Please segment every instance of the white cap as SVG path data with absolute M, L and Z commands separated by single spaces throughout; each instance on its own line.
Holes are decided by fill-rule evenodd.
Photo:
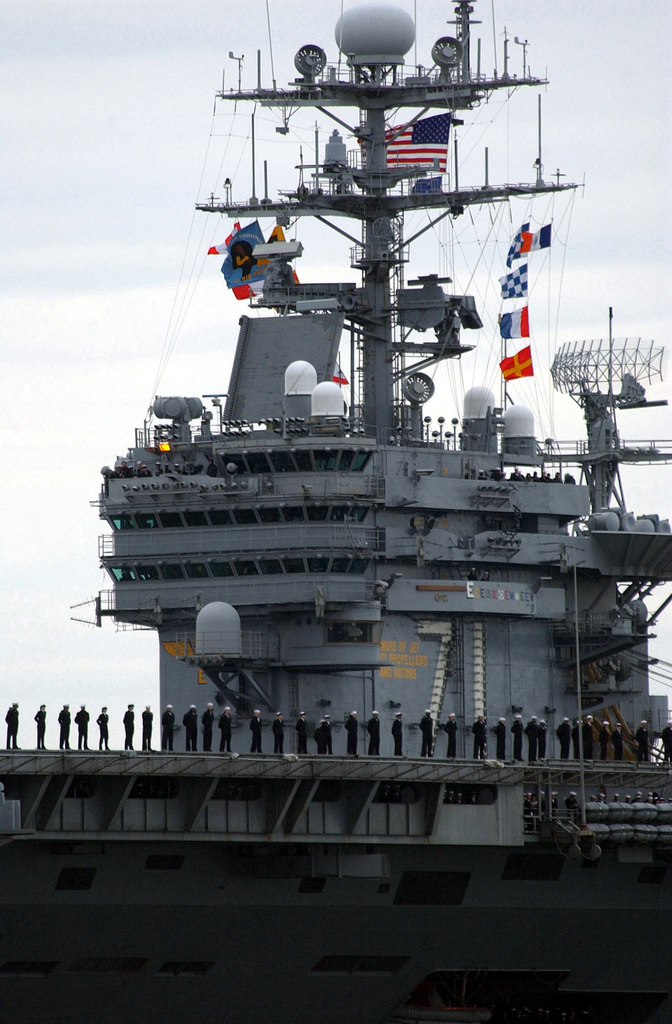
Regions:
M 498 720 L 501 722 L 505 723 L 506 719 L 502 717 Z
M 608 720 L 603 720 L 602 724 L 605 726 L 609 725 L 609 724 Z
M 326 714 L 324 718 L 325 722 L 327 720 L 325 719 L 330 719 L 331 716 L 328 714 Z
M 377 710 L 373 710 L 372 713 L 372 715 L 377 715 L 379 714 Z
M 546 722 L 544 719 L 541 719 L 540 722 L 540 724 L 544 724 L 545 726 Z
M 537 720 L 537 716 L 536 715 L 532 715 L 531 718 L 532 721 L 536 721 Z
M 172 704 L 168 704 L 167 707 L 167 709 L 171 710 L 173 709 L 173 705 Z
M 212 703 L 208 703 L 207 707 L 209 708 L 213 708 L 213 704 Z
M 515 717 L 516 720 L 520 720 L 522 719 L 522 715 L 518 714 L 516 714 Z
M 646 725 L 647 724 L 647 720 L 641 720 L 640 724 L 642 725 Z
M 225 706 L 224 711 L 231 711 L 230 706 Z
M 591 721 L 593 720 L 593 716 L 591 715 L 587 715 L 586 717 L 586 721 Z
M 301 710 L 299 714 L 301 715 L 299 716 L 302 716 L 306 714 L 306 712 L 302 710 L 302 712 Z
M 564 717 L 563 720 L 563 722 L 569 722 L 569 718 L 568 717 Z
M 431 709 L 426 709 L 425 714 L 431 714 Z
M 351 716 L 355 716 L 357 715 L 357 711 L 355 710 L 354 709 L 351 713 Z
M 455 717 L 455 712 L 451 712 L 449 715 L 449 718 L 451 718 Z
M 282 713 L 279 711 L 277 712 L 276 713 L 276 718 L 281 716 Z
M 575 791 L 570 791 L 570 796 L 575 796 L 577 795 Z
M 402 717 L 402 713 L 401 712 L 397 712 L 395 716 L 396 717 Z
M 260 714 L 260 710 L 255 708 L 253 713 L 256 715 L 256 714 Z
M 196 706 L 192 704 L 191 706 L 190 704 L 190 710 L 193 709 L 195 710 L 196 708 Z

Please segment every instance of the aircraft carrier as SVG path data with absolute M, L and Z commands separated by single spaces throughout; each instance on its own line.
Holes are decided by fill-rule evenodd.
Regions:
M 543 198 L 575 187 L 538 176 L 532 183 L 463 185 L 437 154 L 448 130 L 512 79 L 482 73 L 471 4 L 460 0 L 422 67 L 407 64 L 416 33 L 411 17 L 387 3 L 349 8 L 336 23 L 334 54 L 298 38 L 294 77 L 286 86 L 221 92 L 219 100 L 284 112 L 314 110 L 330 122 L 329 140 L 294 188 L 272 197 L 208 199 L 198 209 L 226 219 L 225 276 L 249 294 L 226 393 L 158 397 L 123 458 L 104 468 L 97 506 L 106 529 L 98 552 L 113 586 L 97 598 L 98 621 L 157 631 L 162 703 L 177 713 L 175 752 L 14 751 L 0 755 L 1 835 L 0 1023 L 98 1024 L 220 1021 L 224 1024 L 392 1024 L 530 1019 L 663 1024 L 670 1019 L 672 860 L 670 769 L 658 742 L 668 719 L 667 700 L 649 694 L 649 640 L 667 602 L 659 588 L 672 580 L 672 535 L 663 508 L 636 512 L 627 506 L 620 466 L 666 462 L 665 446 L 621 437 L 621 414 L 650 406 L 644 387 L 659 380 L 662 350 L 649 341 L 613 339 L 563 346 L 550 369 L 554 385 L 581 406 L 587 433 L 571 443 L 537 437 L 533 412 L 482 385 L 466 390 L 459 415 L 425 416 L 434 392 L 433 370 L 448 360 L 468 360 L 483 322 L 474 295 L 454 293 L 439 273 L 408 278 L 411 244 L 441 221 L 522 196 Z M 348 237 L 358 282 L 299 283 L 302 216 Z M 208 702 L 231 709 L 233 754 L 205 751 L 183 752 L 182 714 L 193 703 L 201 716 Z M 545 751 L 515 753 L 511 725 L 544 721 Z M 546 243 L 527 223 L 512 243 L 511 260 Z M 575 756 L 561 759 L 557 728 L 579 721 Z M 314 734 L 330 719 L 333 754 L 317 755 Z M 305 711 L 309 753 L 298 753 L 294 723 Z M 259 711 L 263 752 L 250 753 L 250 721 Z M 284 751 L 272 754 L 271 726 L 284 714 Z M 426 210 L 425 226 L 406 238 L 403 218 Z M 381 752 L 369 754 L 368 722 L 378 717 Z M 518 353 L 504 358 L 503 375 L 525 372 Z M 427 714 L 434 757 L 419 757 Z M 644 759 L 633 734 L 643 720 L 649 730 Z M 445 727 L 452 713 L 457 726 L 451 759 Z M 545 86 L 525 69 L 515 88 Z M 505 752 L 496 755 L 495 725 L 505 725 Z M 394 757 L 394 720 L 402 725 L 402 755 Z M 473 746 L 483 719 L 488 750 Z M 606 759 L 598 760 L 601 728 L 607 729 Z M 621 761 L 612 741 L 618 726 L 624 737 Z M 261 219 L 274 230 L 251 243 Z

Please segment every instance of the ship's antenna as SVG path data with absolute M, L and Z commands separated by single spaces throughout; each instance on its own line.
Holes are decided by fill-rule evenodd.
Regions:
M 541 96 L 538 96 L 538 155 L 535 162 L 537 170 L 536 186 L 544 186 L 543 175 L 542 152 L 542 130 L 541 107 Z
M 514 42 L 519 45 L 523 47 L 523 78 L 527 78 L 527 70 L 526 53 L 529 42 L 528 40 L 521 41 L 517 36 L 514 36 Z
M 276 82 L 274 68 L 273 48 L 270 17 L 269 0 L 266 0 L 266 9 L 269 45 L 273 91 L 276 91 Z M 261 82 L 259 79 L 259 86 L 261 89 Z M 259 52 L 259 58 L 260 56 L 260 50 Z

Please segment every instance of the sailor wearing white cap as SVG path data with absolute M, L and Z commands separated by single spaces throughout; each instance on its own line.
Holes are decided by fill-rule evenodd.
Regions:
M 249 724 L 249 727 L 252 734 L 251 748 L 250 753 L 262 753 L 261 740 L 261 724 L 260 715 L 261 713 L 259 709 L 255 709 Z
M 608 720 L 603 720 L 599 735 L 600 753 L 600 760 L 603 761 L 607 760 L 609 737 L 609 724 Z
M 638 744 L 637 755 L 637 762 L 649 762 L 649 738 L 647 722 L 646 720 L 642 720 L 640 726 L 635 735 Z
M 513 745 L 513 757 L 514 761 L 522 761 L 523 759 L 522 753 L 523 735 L 524 730 L 521 714 L 516 714 L 511 729 L 514 738 Z
M 447 750 L 447 759 L 454 759 L 456 756 L 456 747 L 457 725 L 455 712 L 451 712 L 444 728 L 447 734 L 448 739 Z
M 295 729 L 297 736 L 297 754 L 307 754 L 307 731 L 306 712 L 302 710 L 295 724 Z
M 284 754 L 284 725 L 282 713 L 278 711 L 272 726 L 272 730 L 274 737 L 274 753 L 279 754 Z
M 420 727 L 422 735 L 422 740 L 421 757 L 433 757 L 433 736 L 434 724 L 431 715 L 430 709 L 426 709 L 425 713 L 420 722 Z
M 403 739 L 402 712 L 397 712 L 391 730 L 394 741 L 394 756 L 403 756 L 402 749 Z
M 358 744 L 358 730 L 357 711 L 353 710 L 345 723 L 345 727 L 347 734 L 347 753 L 354 757 L 358 756 L 357 750 Z
M 502 716 L 494 728 L 494 732 L 496 737 L 496 758 L 499 760 L 504 760 L 506 755 L 506 720 Z
M 663 743 L 663 759 L 667 764 L 669 769 L 672 759 L 672 720 L 667 722 L 666 726 L 662 731 L 661 735 Z
M 212 748 L 212 736 L 214 724 L 214 707 L 212 703 L 208 703 L 206 710 L 201 717 L 201 723 L 203 735 L 203 752 L 211 752 Z
M 172 704 L 168 704 L 162 716 L 162 750 L 173 751 L 173 740 L 174 734 L 175 716 Z
M 377 710 L 373 710 L 371 717 L 367 724 L 367 731 L 369 735 L 368 755 L 375 756 L 380 754 L 380 725 L 379 714 Z
M 151 743 L 153 724 L 153 714 L 151 710 L 151 706 L 146 706 L 142 714 L 142 750 L 148 752 L 152 752 Z
M 186 744 L 185 748 L 187 752 L 197 752 L 198 715 L 196 707 L 193 703 L 183 717 L 183 724 L 185 728 L 185 740 Z

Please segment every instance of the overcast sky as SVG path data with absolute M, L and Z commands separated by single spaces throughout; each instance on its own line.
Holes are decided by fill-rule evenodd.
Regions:
M 239 316 L 247 310 L 224 290 L 218 259 L 204 253 L 228 234 L 229 224 L 193 210 L 195 202 L 221 190 L 227 176 L 238 200 L 251 195 L 248 109 L 214 102 L 215 91 L 237 85 L 238 65 L 228 54 L 242 57 L 243 86 L 256 85 L 256 49 L 262 49 L 263 84 L 294 79 L 293 55 L 305 42 L 323 45 L 331 62 L 338 58 L 332 30 L 341 2 L 301 5 L 300 21 L 294 0 L 270 0 L 272 62 L 264 3 L 242 7 L 220 0 L 5 0 L 0 12 L 4 55 L 2 74 L 2 381 L 5 444 L 2 480 L 2 691 L 5 704 L 21 702 L 23 746 L 32 745 L 32 716 L 42 701 L 50 706 L 48 741 L 55 741 L 55 717 L 62 703 L 110 706 L 116 743 L 126 702 L 158 706 L 158 656 L 156 634 L 97 629 L 71 621 L 71 615 L 91 618 L 92 608 L 70 609 L 111 586 L 97 558 L 99 469 L 125 453 L 155 394 L 198 395 L 226 390 Z M 566 439 L 582 430 L 580 416 L 569 398 L 552 396 L 547 374 L 554 349 L 565 341 L 606 336 L 608 306 L 614 306 L 616 337 L 639 336 L 665 344 L 670 326 L 670 64 L 672 8 L 668 1 L 588 3 L 584 1 L 482 0 L 476 5 L 484 71 L 503 70 L 503 29 L 509 30 L 511 74 L 522 73 L 523 40 L 532 72 L 551 81 L 542 92 L 544 173 L 548 179 L 556 170 L 586 187 L 532 211 L 533 223 L 553 219 L 557 239 L 547 259 L 537 261 L 538 299 L 530 302 L 536 375 L 516 392 L 537 414 L 538 434 Z M 499 300 L 491 282 L 502 273 L 508 239 L 530 211 L 519 199 L 500 209 L 464 217 L 413 246 L 414 273 L 439 269 L 476 295 L 485 324 L 473 359 L 437 373 L 433 414 L 456 415 L 465 386 L 497 382 Z M 519 89 L 510 104 L 502 93 L 465 118 L 459 133 L 461 185 L 483 183 L 484 146 L 489 148 L 490 181 L 532 181 L 537 147 L 537 91 Z M 313 161 L 315 111 L 294 115 L 286 138 L 274 132 L 282 120 L 278 111 L 257 111 L 257 194 L 263 191 L 261 160 L 268 159 L 270 196 L 297 185 L 297 142 L 307 164 Z M 297 230 L 307 249 L 298 270 L 303 280 L 353 279 L 344 245 L 303 222 Z M 634 512 L 672 513 L 671 471 L 642 468 L 627 471 L 624 484 Z M 418 0 L 417 61 L 429 66 L 431 44 L 451 32 L 452 3 Z M 623 438 L 672 438 L 670 409 L 629 413 L 619 425 Z M 659 625 L 651 653 L 672 662 L 671 612 Z M 322 144 L 334 125 L 317 114 Z M 670 394 L 667 382 L 647 391 L 656 400 Z M 399 0 L 412 16 L 416 3 Z M 346 259 L 340 270 L 327 255 Z

